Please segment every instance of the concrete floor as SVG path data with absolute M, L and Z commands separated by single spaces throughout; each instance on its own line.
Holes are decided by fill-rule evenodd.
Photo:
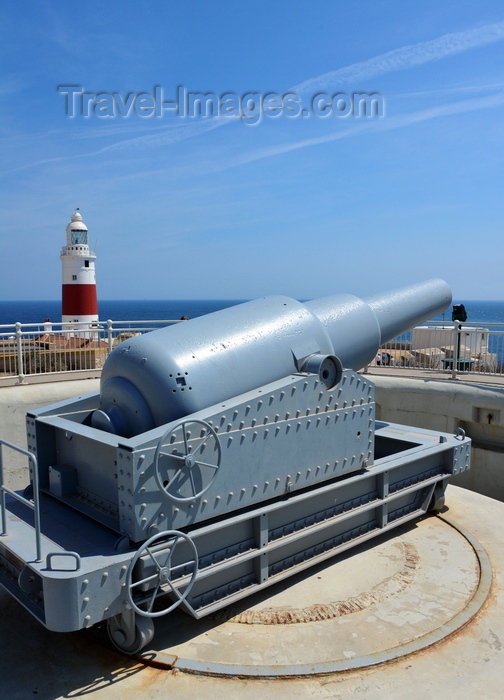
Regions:
M 160 668 L 118 654 L 106 640 L 89 631 L 62 635 L 47 631 L 8 594 L 0 590 L 0 678 L 2 697 L 47 699 L 91 697 L 101 699 L 150 698 L 191 699 L 212 697 L 253 699 L 344 698 L 355 695 L 370 699 L 404 700 L 429 697 L 462 700 L 478 695 L 483 700 L 503 698 L 504 668 L 504 503 L 449 485 L 447 494 L 448 516 L 471 533 L 488 553 L 493 571 L 492 591 L 482 610 L 465 627 L 434 646 L 396 660 L 370 667 L 294 678 L 218 677 L 181 670 Z M 148 652 L 162 663 L 174 653 L 181 660 L 207 660 L 225 666 L 235 663 L 247 665 L 253 656 L 263 664 L 279 664 L 282 658 L 295 665 L 309 659 L 335 661 L 350 652 L 356 665 L 373 635 L 372 613 L 360 612 L 347 614 L 344 622 L 331 620 L 282 626 L 279 630 L 262 624 L 229 627 L 227 621 L 196 623 L 180 614 L 156 622 L 156 635 Z M 317 571 L 283 592 L 283 598 L 250 602 L 250 613 L 270 607 L 306 608 L 312 593 L 318 602 L 340 600 L 362 588 L 377 586 L 394 578 L 394 572 L 385 568 L 377 575 L 366 551 L 346 560 L 344 581 L 332 577 L 337 567 Z M 3 388 L 0 394 L 0 435 L 18 443 L 25 443 L 24 415 L 27 410 L 99 388 L 97 379 L 36 386 Z M 458 593 L 470 588 L 470 577 L 455 569 L 455 582 L 450 583 Z M 417 615 L 418 590 L 407 588 L 409 617 Z M 446 564 L 441 557 L 430 563 L 439 571 L 438 586 L 446 580 Z M 25 467 L 13 473 L 13 487 L 20 488 L 25 480 Z M 343 641 L 352 638 L 365 645 L 351 650 Z M 405 532 L 395 540 L 397 545 L 412 535 Z M 391 369 L 372 368 L 376 377 Z M 446 540 L 446 552 L 454 551 L 455 545 Z M 427 546 L 433 533 L 426 535 Z M 462 585 L 457 589 L 457 575 Z M 399 613 L 396 626 L 401 627 Z
M 485 700 L 501 699 L 504 680 L 504 504 L 450 485 L 447 492 L 447 516 L 472 534 L 488 554 L 493 572 L 491 591 L 482 609 L 465 627 L 433 646 L 395 661 L 364 669 L 297 678 L 260 679 L 256 678 L 218 677 L 153 667 L 119 654 L 89 631 L 61 635 L 47 631 L 6 593 L 0 593 L 0 618 L 2 627 L 0 665 L 0 679 L 3 697 L 15 699 L 38 698 L 46 700 L 87 697 L 111 700 L 133 698 L 207 699 L 211 697 L 252 699 L 347 698 L 354 695 L 373 700 L 399 700 L 431 697 L 452 700 L 479 697 Z M 340 634 L 358 635 L 364 645 L 371 643 L 364 632 L 366 624 L 371 632 L 370 614 L 361 612 L 346 615 L 345 626 L 330 620 L 315 623 L 323 636 L 310 636 L 310 623 L 284 626 L 285 636 L 274 639 L 279 633 L 264 625 L 243 625 L 238 637 L 227 637 L 223 632 L 231 622 L 216 622 L 208 628 L 208 645 L 221 663 L 230 663 L 237 652 L 231 645 L 256 645 L 255 651 L 273 664 L 281 643 L 290 654 L 299 656 L 301 643 L 311 637 L 313 648 L 308 650 L 312 657 L 326 657 L 338 648 Z M 418 576 L 423 576 L 426 561 L 432 571 L 439 574 L 437 586 L 447 590 L 446 575 L 454 577 L 454 589 L 462 595 L 461 601 L 470 598 L 471 557 L 467 547 L 456 538 L 433 536 L 433 518 L 427 518 L 427 524 L 403 533 L 392 542 L 381 546 L 398 547 L 415 532 L 424 531 L 423 544 L 416 543 L 418 548 L 433 549 L 433 561 L 424 551 Z M 362 557 L 379 555 L 358 552 L 353 566 L 351 557 L 346 560 L 345 583 L 330 578 L 332 566 L 325 569 L 323 588 L 315 596 L 333 599 L 393 578 L 393 567 L 378 574 Z M 317 586 L 319 571 L 298 584 L 306 588 L 292 589 L 269 601 L 251 601 L 251 607 L 257 609 L 282 605 L 303 607 L 310 598 L 308 591 Z M 153 650 L 170 640 L 170 621 L 166 618 L 157 622 L 159 629 L 151 645 Z M 410 623 L 425 607 L 418 609 L 418 592 L 408 584 Z M 464 551 L 462 560 L 453 550 L 460 545 Z M 268 636 L 273 638 L 269 654 L 265 652 Z M 397 619 L 408 619 L 403 610 Z M 220 635 L 218 650 L 213 642 Z M 197 656 L 196 645 L 191 652 Z M 358 665 L 358 655 L 352 660 Z

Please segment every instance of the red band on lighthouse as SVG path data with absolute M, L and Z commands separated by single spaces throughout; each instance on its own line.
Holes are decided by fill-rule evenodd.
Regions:
M 96 285 L 82 285 L 62 284 L 62 315 L 75 318 L 82 316 L 98 315 L 98 307 L 97 300 Z

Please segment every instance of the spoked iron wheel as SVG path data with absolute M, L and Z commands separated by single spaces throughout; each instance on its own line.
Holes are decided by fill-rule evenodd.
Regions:
M 194 583 L 198 568 L 198 557 L 195 545 L 189 536 L 181 532 L 173 530 L 159 533 L 150 538 L 136 553 L 130 564 L 127 576 L 127 593 L 129 602 L 133 610 L 141 616 L 153 618 L 165 615 L 180 605 L 187 597 Z M 170 593 L 168 605 L 154 609 L 157 598 Z M 135 569 L 139 563 L 140 576 Z
M 205 493 L 213 485 L 219 469 L 221 460 L 221 446 L 217 433 L 208 423 L 198 420 L 189 420 L 180 423 L 166 432 L 159 441 L 154 457 L 157 481 L 161 489 L 165 491 L 169 498 L 177 502 L 187 502 L 195 500 Z

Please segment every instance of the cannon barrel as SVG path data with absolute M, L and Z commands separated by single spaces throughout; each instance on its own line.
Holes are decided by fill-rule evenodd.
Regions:
M 343 368 L 358 370 L 371 361 L 382 343 L 387 341 L 446 309 L 451 303 L 451 290 L 443 280 L 432 280 L 364 299 L 346 293 L 302 303 L 284 296 L 267 297 L 235 306 L 124 341 L 108 356 L 102 371 L 100 390 L 100 407 L 92 415 L 92 426 L 126 437 L 136 435 L 252 390 L 296 372 L 316 372 L 329 389 L 336 384 Z

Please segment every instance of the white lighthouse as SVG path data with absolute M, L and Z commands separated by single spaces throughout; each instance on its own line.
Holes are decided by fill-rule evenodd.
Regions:
M 89 329 L 97 328 L 99 318 L 98 311 L 95 271 L 96 254 L 88 248 L 88 230 L 82 219 L 78 208 L 71 217 L 71 221 L 66 228 L 66 246 L 63 246 L 60 257 L 62 264 L 62 322 L 64 330 L 72 330 L 74 335 L 89 337 Z

